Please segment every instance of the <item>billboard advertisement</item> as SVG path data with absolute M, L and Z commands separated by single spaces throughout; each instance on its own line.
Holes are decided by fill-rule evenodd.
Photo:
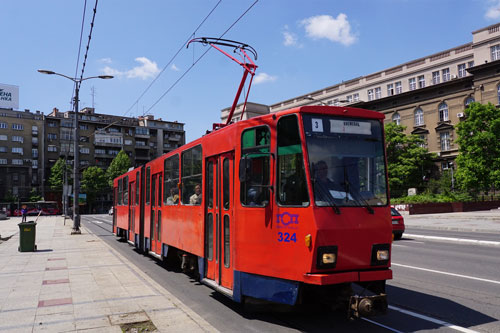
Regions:
M 19 88 L 18 86 L 3 84 L 0 83 L 0 108 L 4 108 L 18 110 L 19 108 Z

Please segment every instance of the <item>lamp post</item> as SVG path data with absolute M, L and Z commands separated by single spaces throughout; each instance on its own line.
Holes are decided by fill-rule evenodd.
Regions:
M 73 139 L 74 147 L 73 178 L 74 183 L 73 186 L 73 229 L 71 234 L 81 234 L 80 227 L 79 202 L 80 179 L 79 181 L 79 132 L 78 117 L 79 89 L 82 81 L 95 78 L 106 79 L 110 79 L 114 76 L 107 75 L 95 76 L 84 78 L 73 78 L 62 74 L 47 70 L 38 70 L 39 73 L 50 75 L 57 75 L 69 79 L 75 83 L 74 112 L 75 112 L 74 121 L 74 135 Z

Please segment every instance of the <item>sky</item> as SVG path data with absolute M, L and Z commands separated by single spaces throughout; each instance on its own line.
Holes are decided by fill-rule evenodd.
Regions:
M 157 118 L 185 123 L 186 141 L 190 142 L 201 136 L 216 123 L 220 122 L 220 111 L 232 104 L 243 72 L 241 66 L 217 51 L 201 44 L 192 44 L 186 49 L 186 42 L 193 37 L 222 37 L 250 45 L 258 52 L 255 62 L 258 66 L 248 101 L 269 105 L 351 79 L 366 75 L 457 46 L 471 42 L 473 31 L 500 22 L 500 0 L 187 0 L 100 0 L 97 4 L 91 38 L 84 69 L 84 76 L 113 75 L 111 80 L 90 79 L 82 82 L 80 93 L 80 107 L 95 107 L 97 113 L 134 117 L 151 114 Z M 55 107 L 62 111 L 70 111 L 74 87 L 67 78 L 38 74 L 37 69 L 49 70 L 80 79 L 96 0 L 0 0 L 0 83 L 19 86 L 19 109 L 39 110 L 47 115 Z M 224 49 L 232 54 L 232 49 Z

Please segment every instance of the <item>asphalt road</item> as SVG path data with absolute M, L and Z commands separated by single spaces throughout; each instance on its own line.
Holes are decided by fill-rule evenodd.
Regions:
M 500 240 L 498 235 L 455 232 L 449 233 L 437 230 L 408 229 L 406 233 L 417 237 L 403 236 L 402 240 L 394 242 L 392 256 L 394 279 L 388 283 L 387 290 L 390 308 L 386 315 L 367 320 L 347 321 L 345 313 L 331 312 L 318 306 L 298 309 L 288 309 L 272 306 L 246 308 L 230 300 L 175 269 L 165 266 L 157 260 L 137 253 L 128 243 L 119 241 L 111 233 L 112 217 L 105 215 L 83 215 L 82 220 L 83 225 L 97 235 L 209 322 L 222 332 L 288 332 L 292 331 L 309 332 L 417 332 L 500 332 L 500 246 L 465 243 L 443 239 L 435 240 L 419 237 L 424 236 L 450 237 L 464 239 Z

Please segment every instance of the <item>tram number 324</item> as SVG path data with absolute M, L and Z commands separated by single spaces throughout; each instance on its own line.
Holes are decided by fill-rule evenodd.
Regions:
M 283 233 L 282 232 L 278 232 L 278 242 L 287 242 L 287 243 L 291 242 L 295 242 L 297 241 L 295 233 L 291 234 L 287 232 Z

